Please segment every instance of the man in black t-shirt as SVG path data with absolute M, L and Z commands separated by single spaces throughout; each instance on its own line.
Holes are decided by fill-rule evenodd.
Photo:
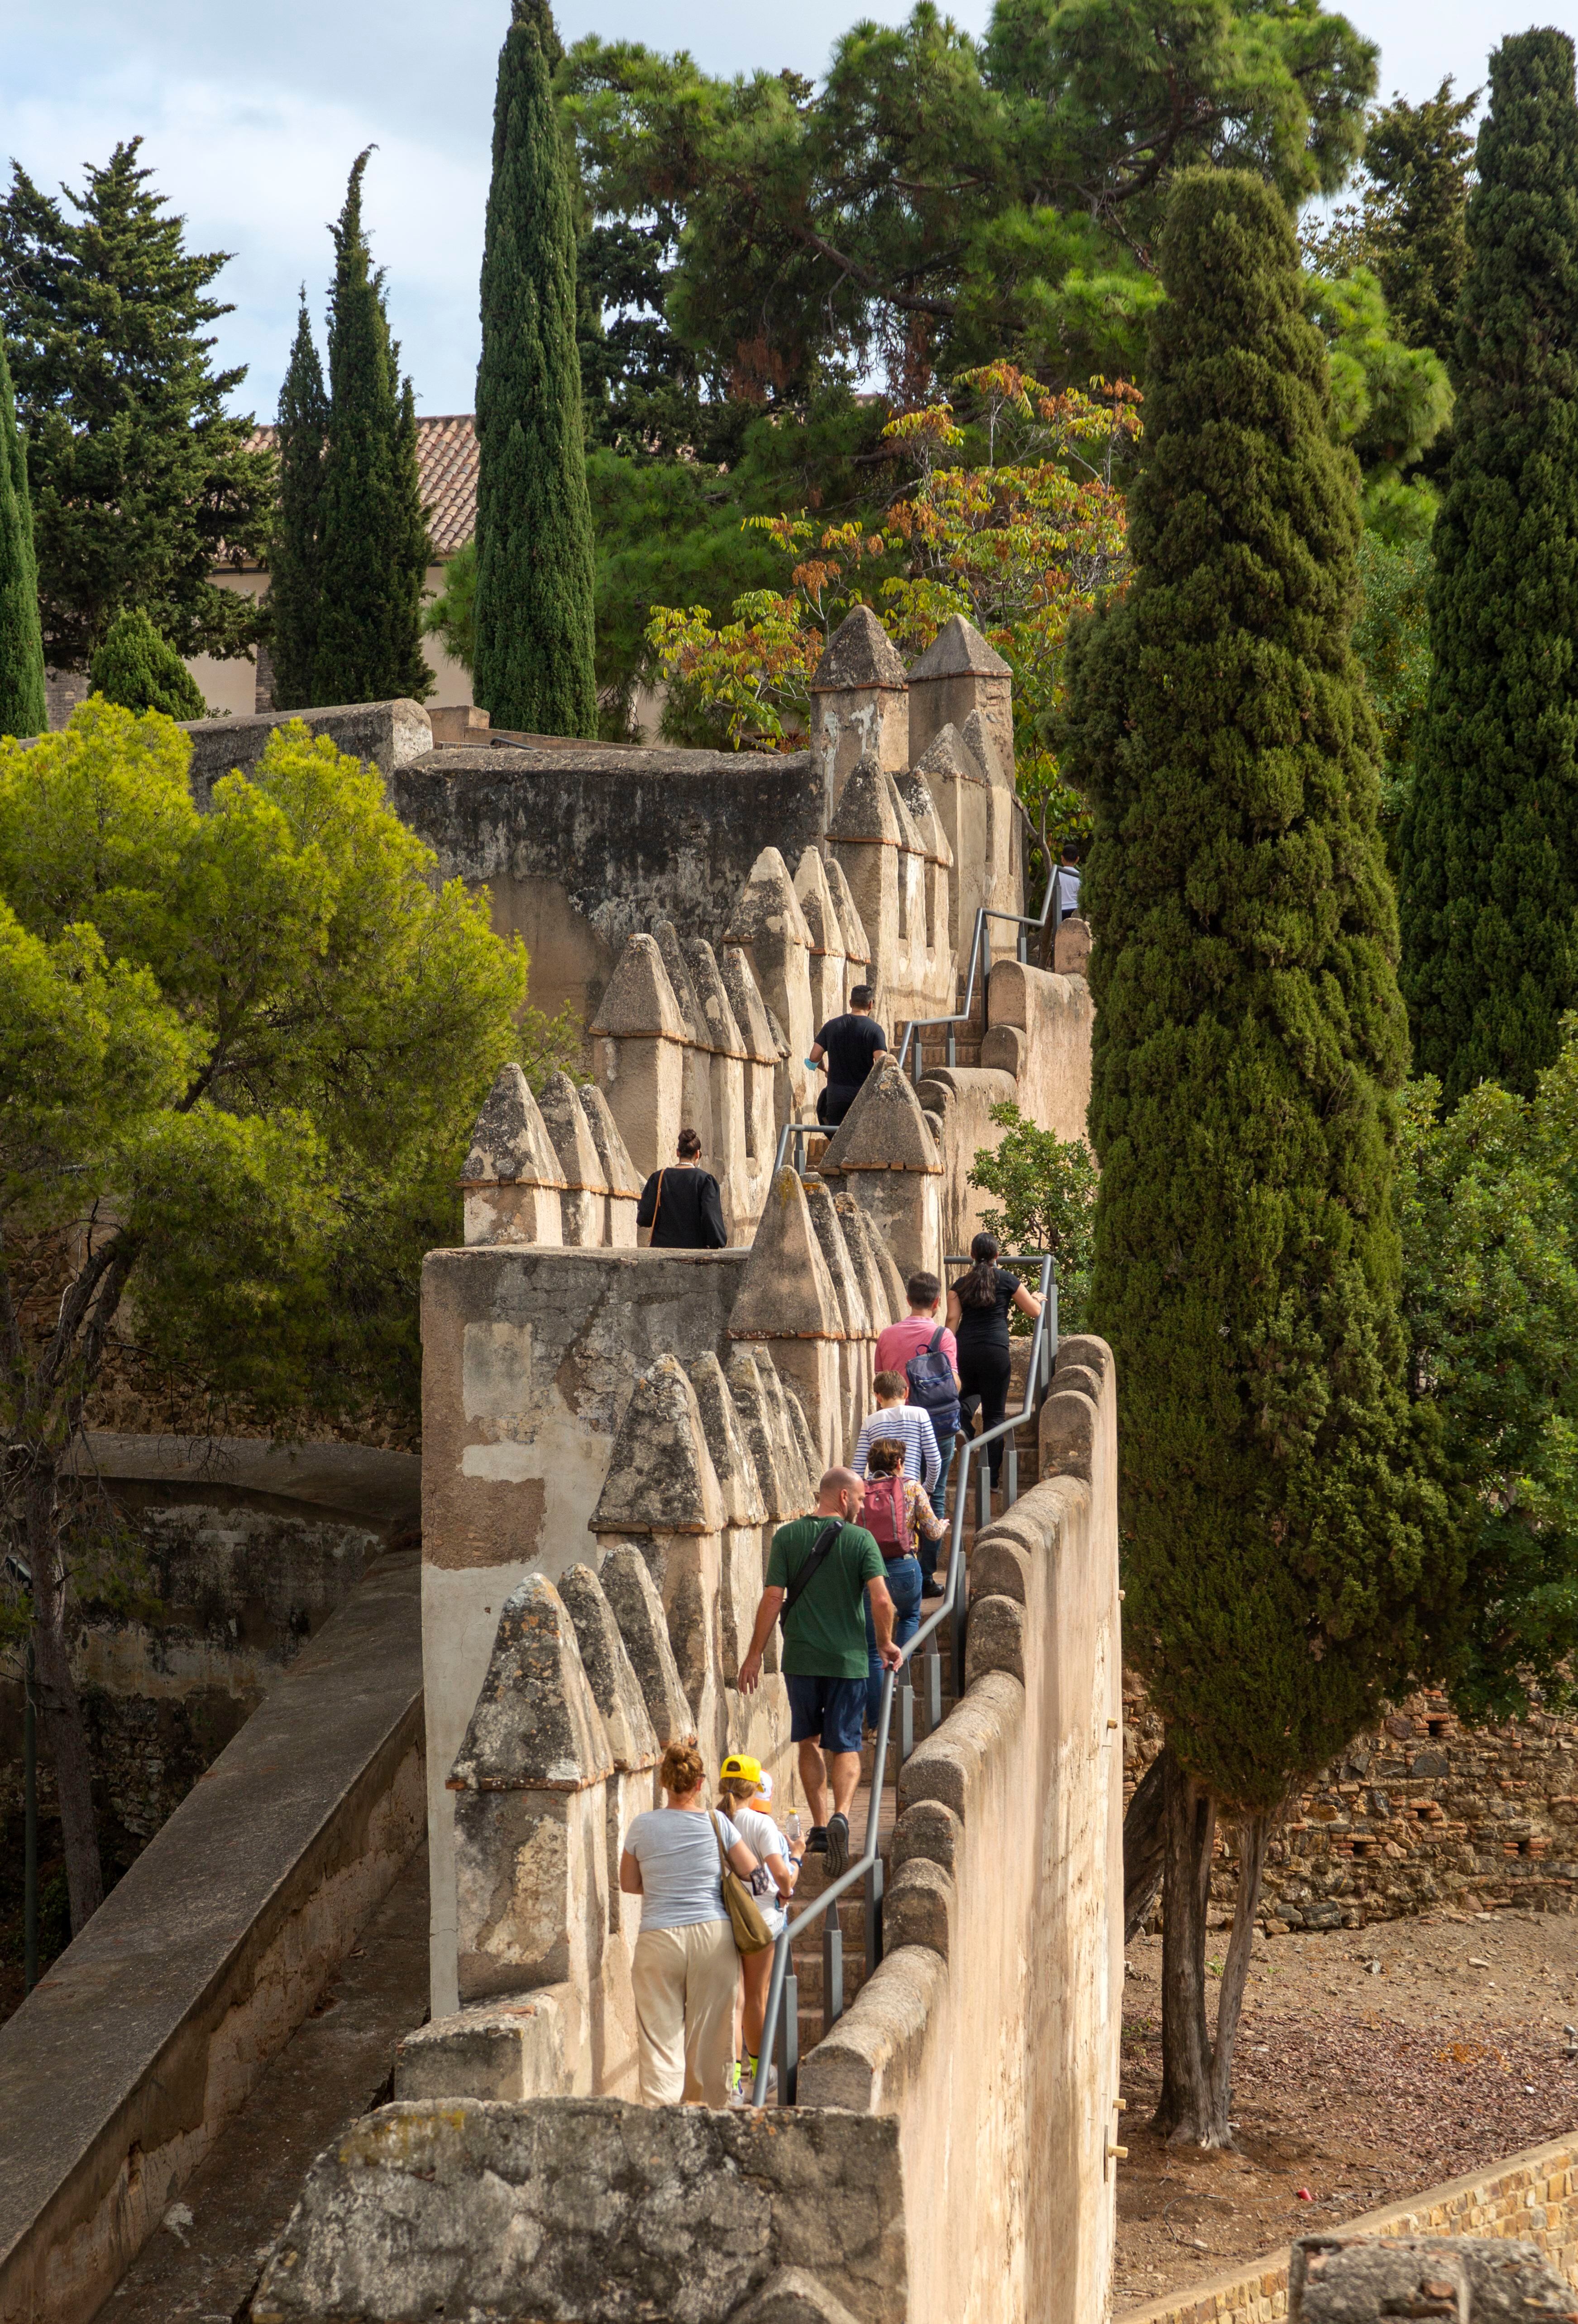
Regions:
M 884 1035 L 871 1015 L 874 994 L 870 985 L 858 985 L 850 991 L 850 1012 L 831 1020 L 819 1033 L 810 1050 L 809 1062 L 826 1070 L 827 1084 L 817 1097 L 817 1120 L 830 1128 L 843 1121 L 870 1072 L 888 1056 Z

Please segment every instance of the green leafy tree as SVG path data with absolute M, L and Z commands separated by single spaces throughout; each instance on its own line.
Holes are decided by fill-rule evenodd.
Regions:
M 1436 514 L 1436 493 L 1417 472 L 1421 458 L 1449 421 L 1453 399 L 1445 366 L 1432 349 L 1407 347 L 1395 336 L 1379 280 L 1363 266 L 1340 281 L 1311 280 L 1310 309 L 1326 339 L 1331 369 L 1333 417 L 1338 438 L 1351 445 L 1361 466 L 1361 511 L 1367 530 L 1389 541 L 1428 540 Z
M 444 565 L 441 591 L 425 607 L 422 618 L 423 633 L 438 637 L 445 650 L 470 674 L 475 667 L 475 632 L 476 552 L 475 540 L 465 543 Z
M 1463 129 L 1478 105 L 1479 90 L 1456 99 L 1449 75 L 1433 97 L 1415 107 L 1398 96 L 1376 115 L 1366 135 L 1364 170 L 1379 198 L 1372 242 L 1374 265 L 1397 326 L 1409 346 L 1451 355 L 1456 313 L 1470 263 L 1465 210 L 1475 142 Z
M 476 425 L 478 442 L 475 678 L 476 699 L 502 727 L 575 735 L 595 733 L 595 572 L 577 352 L 575 233 L 568 164 L 553 103 L 549 69 L 537 24 L 522 6 L 505 37 L 499 65 L 482 281 L 482 351 L 478 374 Z
M 1396 835 L 1411 794 L 1416 733 L 1429 688 L 1430 656 L 1427 593 L 1433 564 L 1428 542 L 1407 539 L 1391 542 L 1366 529 L 1358 555 L 1363 597 L 1352 640 L 1380 726 L 1383 756 L 1381 777 L 1381 823 L 1390 850 L 1395 848 Z
M 71 1470 L 97 1379 L 134 1292 L 134 1349 L 149 1360 L 284 1429 L 416 1404 L 420 1385 L 416 1296 L 422 1254 L 457 1235 L 456 1176 L 476 1111 L 501 1062 L 517 1054 L 526 956 L 490 931 L 487 899 L 437 878 L 433 857 L 386 807 L 379 775 L 295 724 L 274 735 L 254 777 L 226 776 L 202 816 L 189 796 L 188 739 L 157 713 L 141 718 L 96 697 L 56 736 L 0 746 L 0 1525 L 32 1569 L 32 1615 L 44 1732 L 57 1773 L 74 1928 L 100 1895 L 85 1739 L 68 1655 L 69 1603 L 87 1522 L 83 1487 Z
M 1126 1639 L 1167 1721 L 1162 2132 L 1205 2146 L 1229 2142 L 1232 2058 L 1268 1835 L 1286 1797 L 1431 1662 L 1446 1526 L 1407 1398 L 1394 1179 L 1407 1029 L 1395 979 L 1395 911 L 1377 826 L 1376 733 L 1352 647 L 1360 519 L 1352 456 L 1333 443 L 1326 351 L 1306 311 L 1292 224 L 1273 187 L 1242 171 L 1182 178 L 1160 250 L 1167 299 L 1153 326 L 1143 456 L 1130 498 L 1130 587 L 1072 641 L 1065 769 L 1095 806 L 1085 899 L 1097 935 L 1091 1137 L 1101 1166 L 1090 1305 L 1117 1354 L 1126 1563 Z M 1241 1822 L 1240 1888 L 1213 2039 L 1205 2008 L 1205 1906 L 1217 1815 Z
M 3 338 L 0 335 L 0 734 L 24 737 L 36 734 L 48 724 L 32 514 L 25 452 L 17 425 L 14 394 Z
M 1465 1719 L 1478 1722 L 1572 1705 L 1578 1646 L 1578 1020 L 1566 1019 L 1556 1062 L 1539 1074 L 1532 1100 L 1483 1083 L 1443 1113 L 1438 1082 L 1411 1084 L 1404 1115 L 1399 1188 L 1412 1393 L 1439 1415 L 1447 1477 L 1462 1536 L 1464 1581 L 1451 1665 L 1452 1696 Z
M 323 502 L 329 407 L 321 365 L 312 335 L 303 286 L 297 330 L 279 400 L 276 441 L 279 472 L 278 508 L 270 554 L 269 618 L 273 702 L 278 708 L 301 707 L 314 702 L 322 597 Z
M 398 696 L 424 700 L 433 683 L 420 644 L 421 597 L 429 549 L 418 480 L 415 415 L 410 383 L 399 380 L 399 348 L 390 338 L 381 271 L 374 271 L 362 221 L 362 191 L 370 147 L 354 163 L 341 217 L 333 229 L 337 263 L 328 327 L 329 409 L 321 489 L 320 589 L 313 703 L 354 703 Z
M 1025 1118 L 1013 1100 L 992 1106 L 989 1118 L 1006 1132 L 996 1147 L 977 1148 L 969 1175 L 969 1184 L 998 1197 L 1001 1207 L 983 1212 L 982 1223 L 1006 1251 L 1050 1252 L 1056 1262 L 1059 1331 L 1075 1333 L 1086 1328 L 1097 1175 L 1090 1149 L 1083 1139 L 1065 1140 Z
M 139 609 L 120 613 L 93 658 L 90 673 L 93 688 L 109 701 L 134 711 L 159 710 L 173 720 L 202 719 L 207 714 L 204 698 L 179 656 Z
M 135 139 L 121 144 L 60 207 L 16 166 L 9 197 L 0 207 L 0 307 L 27 444 L 43 630 L 51 666 L 84 670 L 119 611 L 141 606 L 183 656 L 235 657 L 249 651 L 258 632 L 256 602 L 212 583 L 215 565 L 254 562 L 268 539 L 273 493 L 272 456 L 245 448 L 254 421 L 226 410 L 245 370 L 211 371 L 212 324 L 232 309 L 207 295 L 227 254 L 187 251 L 181 221 L 150 188 Z
M 1020 346 L 1048 381 L 1132 372 L 1154 290 L 1149 247 L 1173 175 L 1202 161 L 1261 170 L 1289 204 L 1339 186 L 1361 150 L 1377 53 L 1342 16 L 1323 14 L 1316 0 L 1271 14 L 1245 0 L 1167 0 L 1144 10 L 1129 0 L 997 0 L 980 43 L 924 0 L 900 26 L 860 23 L 840 41 L 820 88 L 789 72 L 724 81 L 703 74 L 691 57 L 588 37 L 573 47 L 559 77 L 595 217 L 649 227 L 661 243 L 664 321 L 706 376 L 739 400 L 798 403 L 823 378 L 884 366 L 902 401 L 924 399 L 935 370 L 946 373 Z
M 1404 981 L 1420 1069 L 1439 1078 L 1449 1101 L 1487 1077 L 1530 1096 L 1540 1069 L 1555 1060 L 1561 1015 L 1578 1000 L 1578 821 L 1571 812 L 1578 781 L 1578 118 L 1572 41 L 1555 31 L 1534 31 L 1505 40 L 1490 59 L 1491 105 L 1478 138 L 1478 182 L 1469 203 L 1470 267 L 1459 315 L 1455 443 L 1434 543 L 1435 572 L 1430 600 L 1432 667 L 1427 703 L 1417 733 L 1415 785 L 1398 839 Z

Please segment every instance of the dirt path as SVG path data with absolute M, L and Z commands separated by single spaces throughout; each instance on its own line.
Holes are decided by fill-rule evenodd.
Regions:
M 1256 1939 L 1238 2049 L 1234 2096 L 1239 2151 L 1211 2154 L 1167 2147 L 1148 2126 L 1159 2086 L 1160 1938 L 1140 1938 L 1128 1950 L 1124 2016 L 1122 2139 L 1130 2153 L 1119 2167 L 1115 2314 L 1285 2245 L 1293 2235 L 1355 2217 L 1578 2126 L 1578 2037 L 1563 2030 L 1578 2023 L 1578 1918 L 1506 1912 L 1482 1916 L 1440 1912 L 1360 1930 Z

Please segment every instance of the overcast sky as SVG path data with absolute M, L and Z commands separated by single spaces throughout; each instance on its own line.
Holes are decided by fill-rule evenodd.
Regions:
M 325 223 L 338 210 L 351 159 L 375 141 L 364 200 L 376 258 L 388 269 L 392 319 L 423 412 L 471 410 L 477 344 L 476 299 L 495 58 L 509 0 L 264 0 L 248 8 L 183 0 L 6 0 L 0 150 L 48 186 L 108 155 L 117 139 L 141 134 L 159 187 L 187 217 L 193 244 L 235 253 L 218 286 L 237 310 L 220 324 L 219 359 L 250 366 L 238 406 L 272 418 L 302 279 L 321 322 L 330 247 Z M 559 0 L 558 21 L 567 42 L 591 31 L 690 50 L 710 71 L 790 67 L 811 77 L 823 71 L 833 39 L 861 14 L 900 22 L 909 0 L 814 0 L 766 16 L 722 0 Z M 1349 13 L 1381 46 L 1381 90 L 1422 98 L 1450 71 L 1463 88 L 1480 84 L 1489 47 L 1534 20 L 1578 32 L 1578 0 L 1531 19 L 1524 0 L 1358 0 Z M 953 13 L 972 29 L 983 29 L 991 0 L 964 0 Z

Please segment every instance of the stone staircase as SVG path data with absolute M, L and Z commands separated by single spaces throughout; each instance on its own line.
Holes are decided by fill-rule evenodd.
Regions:
M 955 1062 L 960 1067 L 979 1065 L 985 1025 L 984 982 L 979 982 L 968 1018 L 954 1026 Z M 921 1046 L 921 1076 L 948 1064 L 947 1042 L 948 1028 L 934 1025 L 916 1036 Z M 955 1008 L 962 1011 L 964 1005 L 964 979 L 961 975 L 955 995 Z M 901 1043 L 907 1027 L 901 1025 L 896 1028 L 894 1041 Z
M 794 1942 L 793 1967 L 798 1982 L 798 2051 L 802 2061 L 826 2032 L 824 1986 L 827 1915 L 823 1915 Z M 842 1941 L 844 2007 L 847 2010 L 866 1978 L 864 1883 L 847 1892 L 834 1908 Z M 897 1809 L 900 1703 L 896 1696 L 879 1826 L 881 1854 L 886 1875 Z M 871 1799 L 875 1743 L 868 1738 L 862 1751 L 861 1780 L 850 1815 L 852 1861 L 863 1851 Z M 1038 1415 L 1021 1422 L 1013 1437 L 1019 1452 L 1019 1490 L 1021 1497 L 1038 1479 Z M 791 1919 L 820 1896 L 830 1884 L 824 1857 L 807 1855 L 791 1910 Z M 945 1623 L 934 1635 L 940 1659 L 941 1720 L 946 1720 L 955 1703 L 949 1626 Z M 919 1744 L 930 1730 L 926 1711 L 930 1690 L 924 1650 L 914 1665 L 914 1739 Z M 976 1488 L 973 1472 L 963 1534 L 967 1574 L 976 1531 Z M 1023 1398 L 1023 1369 L 1031 1342 L 1015 1342 L 1016 1364 L 1010 1409 Z M 1001 1516 L 1004 1504 L 1001 1490 L 992 1496 L 992 1517 Z M 922 1600 L 922 1619 L 936 1610 L 937 1600 Z M 948 1515 L 953 1514 L 953 1493 L 950 1488 Z

